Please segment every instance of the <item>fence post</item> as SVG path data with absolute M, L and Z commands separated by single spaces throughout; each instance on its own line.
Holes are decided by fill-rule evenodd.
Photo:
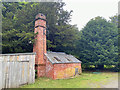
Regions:
M 2 54 L 0 57 L 0 90 L 2 89 L 2 62 L 3 58 L 2 60 Z

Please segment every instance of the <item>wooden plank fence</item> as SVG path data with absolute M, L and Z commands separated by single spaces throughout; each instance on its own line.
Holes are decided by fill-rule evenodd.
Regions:
M 0 89 L 5 88 L 16 88 L 22 85 L 27 84 L 34 83 L 35 81 L 35 67 L 34 69 L 35 63 L 35 53 L 18 53 L 16 54 L 0 54 Z

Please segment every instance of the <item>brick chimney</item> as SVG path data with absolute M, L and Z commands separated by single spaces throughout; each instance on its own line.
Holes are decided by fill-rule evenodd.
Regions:
M 35 43 L 33 47 L 33 52 L 36 52 L 35 63 L 35 67 L 37 71 L 37 76 L 40 77 L 45 76 L 45 69 L 46 63 L 44 57 L 45 52 L 46 54 L 46 19 L 45 15 L 44 15 L 41 13 L 40 13 L 36 15 L 35 20 L 35 28 L 34 33 L 38 33 L 35 37 Z

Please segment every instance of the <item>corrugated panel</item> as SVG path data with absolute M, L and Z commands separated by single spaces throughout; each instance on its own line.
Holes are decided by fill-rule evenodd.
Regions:
M 50 62 L 54 64 L 57 63 L 55 64 L 60 63 L 81 63 L 81 61 L 74 57 L 74 56 L 63 53 L 59 52 L 47 52 L 47 54 L 45 54 Z

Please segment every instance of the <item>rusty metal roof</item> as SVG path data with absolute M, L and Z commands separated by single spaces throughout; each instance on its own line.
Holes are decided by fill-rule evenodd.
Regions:
M 66 54 L 67 53 L 59 52 L 48 52 L 44 55 L 46 55 L 49 61 L 53 64 L 57 64 L 58 62 L 58 64 L 63 63 L 81 63 L 81 61 L 74 57 L 74 56 Z

